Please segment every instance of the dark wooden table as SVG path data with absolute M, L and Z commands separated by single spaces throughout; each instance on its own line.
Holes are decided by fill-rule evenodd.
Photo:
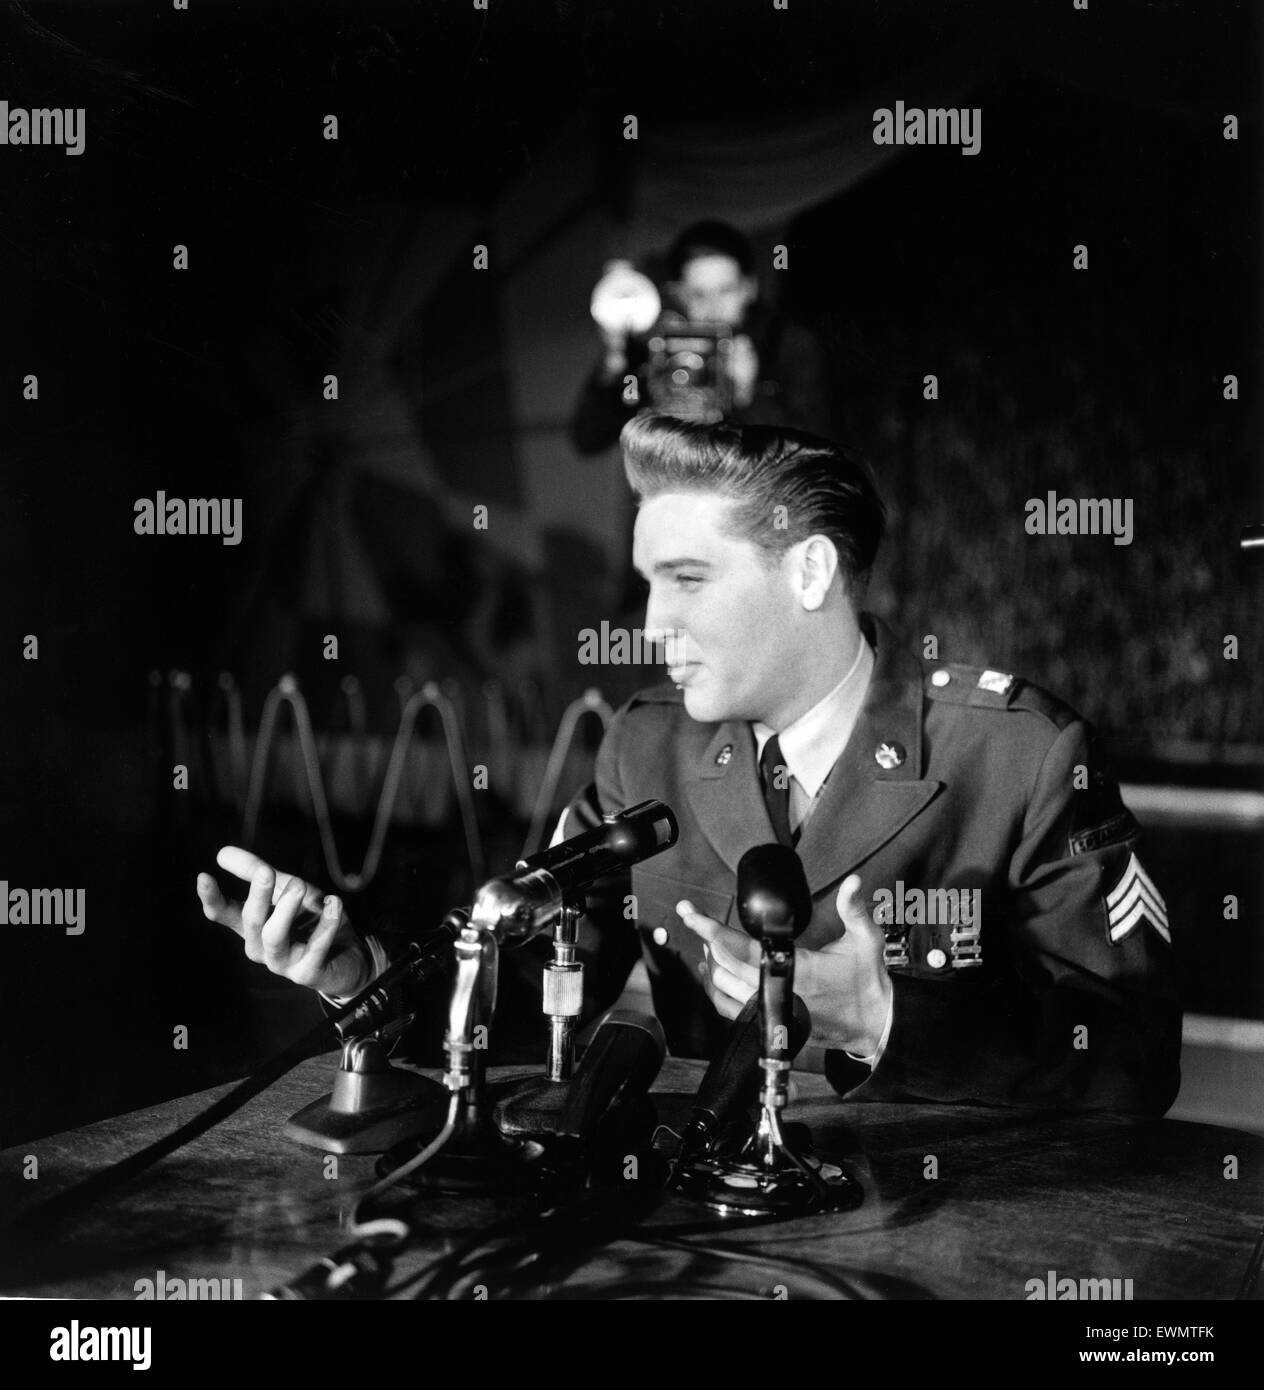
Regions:
M 821 1154 L 844 1165 L 864 1184 L 865 1202 L 855 1211 L 763 1225 L 728 1221 L 674 1197 L 660 1203 L 631 1235 L 574 1257 L 564 1274 L 534 1296 L 839 1297 L 849 1288 L 858 1296 L 1024 1300 L 1032 1279 L 1131 1279 L 1134 1299 L 1228 1299 L 1240 1294 L 1264 1216 L 1264 1139 L 1235 1131 L 1181 1122 L 1098 1115 L 1059 1117 L 962 1107 L 841 1104 L 821 1077 L 804 1074 L 789 1117 L 810 1126 Z M 325 1155 L 289 1141 L 280 1130 L 285 1117 L 329 1088 L 334 1057 L 309 1060 L 222 1124 L 51 1235 L 6 1278 L 6 1293 L 133 1300 L 140 1280 L 240 1280 L 241 1297 L 251 1298 L 292 1278 L 348 1241 L 344 1226 L 356 1199 L 374 1179 L 372 1156 L 341 1156 L 334 1175 Z M 0 1199 L 7 1217 L 165 1133 L 228 1088 L 220 1088 L 7 1149 L 0 1156 Z M 416 1271 L 514 1209 L 498 1199 L 427 1197 L 421 1219 L 422 1245 L 397 1261 L 396 1275 Z M 656 1087 L 660 1120 L 678 1118 L 698 1084 L 700 1065 L 669 1059 Z M 27 1155 L 38 1159 L 38 1181 L 22 1178 Z

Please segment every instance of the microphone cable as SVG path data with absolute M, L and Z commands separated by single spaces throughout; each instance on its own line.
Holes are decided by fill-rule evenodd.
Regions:
M 640 1221 L 660 1207 L 666 1191 L 659 1187 L 640 1202 L 629 1202 L 621 1189 L 585 1192 L 569 1204 L 544 1208 L 524 1231 L 522 1218 L 504 1222 L 479 1234 L 421 1272 L 382 1292 L 384 1297 L 396 1296 L 420 1278 L 426 1281 L 411 1297 L 460 1302 L 481 1286 L 489 1297 L 529 1297 L 547 1287 L 551 1300 L 567 1296 L 558 1285 L 598 1253 L 620 1244 L 720 1264 L 734 1270 L 762 1271 L 768 1292 L 783 1286 L 800 1297 L 848 1301 L 886 1299 L 892 1294 L 881 1278 L 860 1270 L 827 1270 L 809 1261 L 780 1259 L 710 1239 L 716 1231 L 785 1224 L 780 1217 L 758 1217 L 737 1222 L 726 1218 L 672 1233 L 628 1229 L 628 1220 Z M 693 1294 L 717 1299 L 761 1297 L 739 1282 L 691 1277 L 685 1287 Z M 615 1299 L 661 1298 L 666 1284 L 663 1274 L 637 1279 L 619 1277 Z M 597 1298 L 590 1285 L 577 1287 L 575 1298 Z M 517 1237 L 490 1251 L 487 1247 L 505 1235 Z M 686 1234 L 707 1237 L 705 1245 L 683 1239 Z
M 453 1092 L 444 1126 L 429 1144 L 358 1197 L 347 1226 L 354 1240 L 297 1275 L 259 1296 L 264 1301 L 304 1301 L 330 1299 L 389 1297 L 382 1289 L 393 1269 L 394 1256 L 414 1238 L 414 1224 L 400 1217 L 385 1215 L 368 1218 L 361 1213 L 364 1206 L 435 1156 L 447 1143 L 454 1133 L 462 1097 Z

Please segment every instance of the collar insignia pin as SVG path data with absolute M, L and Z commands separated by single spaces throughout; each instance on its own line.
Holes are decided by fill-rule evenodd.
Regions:
M 731 744 L 725 744 L 719 751 L 715 760 L 716 765 L 722 767 L 726 766 L 730 763 L 733 753 L 733 748 Z
M 882 742 L 874 753 L 875 760 L 883 770 L 892 770 L 902 765 L 906 757 L 905 748 L 897 742 Z

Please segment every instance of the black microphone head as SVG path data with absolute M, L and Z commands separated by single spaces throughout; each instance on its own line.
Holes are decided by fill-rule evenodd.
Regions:
M 745 930 L 756 939 L 774 938 L 783 940 L 796 938 L 808 925 L 812 914 L 811 895 L 801 861 L 793 849 L 777 842 L 753 847 L 742 856 L 737 869 L 737 902 L 739 918 Z
M 603 845 L 609 852 L 630 863 L 635 863 L 674 845 L 679 837 L 678 824 L 672 810 L 662 801 L 650 800 L 604 818 L 605 830 Z

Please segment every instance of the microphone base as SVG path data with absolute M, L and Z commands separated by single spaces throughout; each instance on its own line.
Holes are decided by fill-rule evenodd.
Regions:
M 417 1136 L 433 1137 L 443 1126 L 446 1113 L 446 1097 L 440 1087 L 435 1096 L 426 1093 L 396 1109 L 377 1110 L 358 1114 L 341 1114 L 331 1109 L 328 1096 L 296 1112 L 284 1125 L 284 1134 L 291 1140 L 329 1153 L 342 1154 L 381 1153 Z
M 415 1136 L 436 1133 L 442 1128 L 449 1104 L 446 1090 L 432 1079 L 391 1065 L 376 1037 L 351 1039 L 344 1045 L 342 1061 L 336 1073 L 332 1092 L 295 1113 L 284 1125 L 284 1135 L 295 1141 L 333 1154 L 379 1153 Z
M 432 1159 L 400 1181 L 399 1187 L 432 1194 L 470 1196 L 519 1196 L 536 1194 L 550 1187 L 555 1179 L 544 1146 L 528 1136 L 503 1136 L 482 1111 L 463 1114 L 451 1139 Z M 377 1163 L 376 1172 L 382 1178 L 409 1160 L 434 1137 L 433 1132 L 424 1140 L 411 1140 L 388 1151 Z
M 555 1082 L 541 1077 L 521 1083 L 499 1100 L 492 1115 L 498 1132 L 510 1140 L 540 1140 L 546 1147 L 546 1158 L 559 1186 L 572 1186 L 586 1179 L 598 1186 L 627 1182 L 626 1160 L 634 1154 L 649 1162 L 648 1150 L 657 1122 L 657 1112 L 649 1096 L 632 1096 L 615 1105 L 582 1143 L 576 1135 L 561 1133 L 561 1122 L 574 1090 L 570 1081 Z
M 720 1159 L 704 1157 L 686 1162 L 677 1173 L 673 1185 L 675 1192 L 689 1200 L 701 1203 L 722 1216 L 769 1217 L 785 1218 L 853 1209 L 861 1205 L 864 1196 L 859 1184 L 837 1167 L 804 1161 L 814 1171 L 811 1178 L 786 1156 L 773 1167 L 743 1158 Z
M 569 1081 L 555 1081 L 536 1077 L 517 1084 L 497 1102 L 493 1114 L 494 1125 L 503 1136 L 514 1137 L 555 1134 L 571 1093 Z

